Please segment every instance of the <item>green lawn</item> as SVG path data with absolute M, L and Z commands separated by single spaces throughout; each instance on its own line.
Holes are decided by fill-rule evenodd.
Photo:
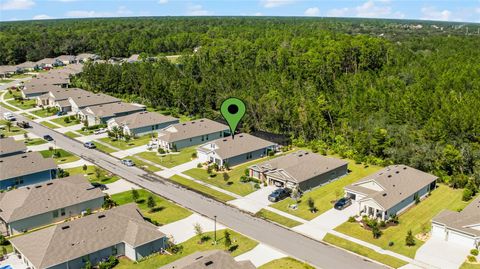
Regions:
M 99 143 L 94 142 L 94 145 L 95 143 L 97 149 L 103 152 L 108 154 L 111 153 L 115 152 L 117 151 L 109 147 Z
M 327 235 L 322 240 L 331 244 L 350 251 L 387 265 L 394 268 L 398 268 L 403 266 L 408 263 L 404 261 L 389 255 L 381 254 L 371 249 L 331 234 L 327 233 Z
M 290 228 L 303 224 L 299 222 L 275 213 L 271 211 L 264 209 L 262 209 L 254 215 L 258 217 L 264 218 L 272 221 Z
M 8 253 L 14 252 L 13 251 L 13 246 L 10 244 L 3 246 L 0 245 L 0 251 L 4 246 L 7 252 Z M 1 254 L 1 250 L 0 252 Z
M 60 128 L 60 127 L 56 125 L 51 123 L 48 121 L 44 121 L 40 122 L 40 124 L 48 128 L 53 129 Z
M 42 118 L 53 116 L 57 113 L 58 110 L 52 109 L 38 109 L 40 110 L 36 110 L 29 113 L 31 113 Z
M 6 101 L 10 104 L 24 110 L 32 108 L 36 106 L 36 100 L 32 99 L 28 99 L 30 100 L 12 100 Z
M 70 131 L 68 132 L 67 132 L 64 134 L 68 137 L 73 138 L 79 137 L 80 135 L 76 133 Z
M 91 182 L 96 182 L 104 184 L 107 184 L 112 183 L 118 180 L 120 178 L 116 175 L 114 175 L 101 168 L 98 168 L 100 173 L 98 178 L 96 173 L 95 166 L 93 165 L 88 165 L 86 171 L 83 170 L 83 166 L 73 168 L 65 169 L 65 171 L 68 171 L 70 175 L 82 174 L 86 176 L 89 180 Z
M 473 264 L 465 262 L 461 265 L 460 269 L 480 269 L 480 264 Z
M 375 172 L 381 169 L 381 167 L 371 165 L 366 167 L 364 164 L 357 164 L 351 160 L 347 160 L 349 163 L 347 168 L 351 171 L 348 175 L 328 184 L 314 189 L 304 194 L 298 202 L 298 208 L 295 210 L 290 209 L 288 205 L 295 204 L 295 200 L 288 198 L 270 206 L 307 220 L 310 220 L 316 217 L 334 207 L 332 202 L 343 196 L 344 191 L 343 190 L 344 187 L 357 181 L 357 180 Z M 312 198 L 313 199 L 318 210 L 316 213 L 312 213 L 309 209 L 307 202 L 308 198 Z
M 25 112 L 26 113 L 21 113 L 21 115 L 31 120 L 34 120 L 38 118 L 30 114 Z
M 93 134 L 93 130 L 88 130 L 88 129 L 86 130 L 79 130 L 75 131 L 85 136 L 91 135 Z
M 80 121 L 71 116 L 65 116 L 63 117 L 62 117 L 51 120 L 50 121 L 65 127 L 75 125 L 80 124 Z M 64 120 L 68 118 L 70 121 L 68 123 Z
M 30 146 L 39 145 L 47 143 L 48 142 L 43 139 L 39 138 L 36 138 L 32 139 L 27 139 L 22 141 L 24 142 L 26 146 Z
M 0 79 L 0 84 L 6 84 L 14 81 L 15 80 L 7 79 Z
M 260 269 L 314 269 L 314 267 L 308 264 L 289 257 L 278 259 L 277 259 L 267 263 L 257 268 Z
M 187 162 L 191 160 L 192 153 L 196 152 L 196 147 L 183 148 L 179 153 L 171 153 L 161 157 L 161 156 L 157 155 L 157 152 L 153 151 L 148 151 L 135 154 L 145 159 L 158 164 L 162 166 L 170 168 Z
M 145 162 L 133 156 L 129 156 L 124 158 L 125 159 L 130 159 L 134 162 L 137 167 L 145 169 L 152 172 L 157 172 L 162 170 L 162 169 L 157 167 L 153 165 L 148 164 Z
M 173 255 L 157 255 L 136 264 L 130 260 L 125 258 L 120 258 L 120 264 L 115 267 L 115 269 L 145 269 L 158 268 L 181 258 L 199 251 L 203 251 L 215 249 L 225 250 L 226 248 L 224 244 L 224 230 L 217 231 L 217 244 L 212 244 L 213 239 L 214 237 L 213 232 L 204 233 L 204 237 L 208 238 L 208 242 L 200 243 L 200 237 L 196 236 L 180 244 L 183 250 Z M 231 255 L 233 256 L 237 256 L 253 249 L 259 243 L 234 231 L 228 230 L 232 241 L 232 245 L 237 247 L 232 248 Z
M 22 134 L 27 133 L 24 129 L 17 127 L 15 122 L 12 122 L 12 125 L 9 130 L 6 126 L 5 127 L 4 129 L 1 129 L 0 133 L 1 133 L 8 137 L 9 136 L 13 136 Z M 7 121 L 5 120 L 0 120 L 0 125 L 5 125 L 6 125 Z
M 67 163 L 79 160 L 80 158 L 62 149 L 57 149 L 53 151 L 48 150 L 40 151 L 40 152 L 44 158 L 50 158 L 55 151 L 60 153 L 60 157 L 54 159 L 57 164 L 60 164 Z
M 438 188 L 432 192 L 431 196 L 426 198 L 417 205 L 409 209 L 404 213 L 399 216 L 400 225 L 390 227 L 383 231 L 383 235 L 378 239 L 374 239 L 371 231 L 366 230 L 357 223 L 353 223 L 347 222 L 334 229 L 337 231 L 376 245 L 384 249 L 393 251 L 404 255 L 413 258 L 417 250 L 424 243 L 416 239 L 417 245 L 408 248 L 405 244 L 405 238 L 409 229 L 411 229 L 414 235 L 421 233 L 423 226 L 426 230 L 430 229 L 430 222 L 432 218 L 444 209 L 456 210 L 464 208 L 468 203 L 461 200 L 462 196 L 462 189 L 453 189 L 447 186 L 440 184 Z M 388 246 L 390 241 L 394 243 L 393 247 Z
M 1 102 L 0 101 L 0 106 L 1 106 L 11 111 L 19 111 L 19 109 L 17 109 L 5 103 Z
M 153 193 L 143 189 L 138 190 L 139 195 L 139 199 L 137 200 L 137 204 L 141 211 L 144 216 L 163 225 L 177 221 L 190 216 L 192 212 L 173 203 L 165 199 L 153 194 L 154 199 L 156 202 L 155 212 L 151 212 L 147 205 L 147 199 Z M 121 205 L 129 203 L 133 203 L 132 193 L 133 192 L 129 191 L 124 192 L 112 195 L 111 197 L 117 204 Z
M 128 142 L 125 141 L 120 139 L 121 140 L 112 140 L 112 139 L 108 137 L 104 138 L 101 138 L 100 141 L 111 145 L 122 150 L 124 150 L 135 147 L 148 144 L 148 143 L 151 139 L 151 135 L 147 135 L 134 139 L 132 139 Z
M 11 94 L 10 91 L 6 91 L 8 92 L 4 95 L 4 99 L 12 99 L 16 97 L 22 97 L 22 95 L 20 91 L 16 90 L 11 90 Z
M 178 175 L 175 175 L 170 178 L 173 181 L 190 189 L 195 190 L 202 193 L 212 197 L 220 201 L 226 202 L 232 200 L 236 199 L 235 198 L 229 195 L 210 188 L 206 186 L 199 184 L 198 183 L 185 178 Z

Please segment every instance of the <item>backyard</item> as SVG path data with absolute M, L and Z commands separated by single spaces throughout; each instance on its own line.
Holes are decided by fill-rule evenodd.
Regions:
M 156 195 L 155 195 L 148 191 L 143 189 L 138 190 L 139 197 L 136 203 L 140 209 L 143 216 L 150 219 L 155 222 L 157 222 L 161 225 L 163 225 L 177 221 L 187 217 L 191 215 L 190 211 Z M 134 202 L 132 194 L 132 190 L 112 195 L 111 197 L 117 204 L 121 205 Z M 148 207 L 147 202 L 149 195 L 153 195 L 156 205 L 153 212 Z
M 156 151 L 147 151 L 136 154 L 138 156 L 145 159 L 158 164 L 165 167 L 170 168 L 190 161 L 192 157 L 192 153 L 196 153 L 196 147 L 190 147 L 182 149 L 179 153 L 170 153 L 163 156 L 158 155 Z
M 290 198 L 285 199 L 270 206 L 307 220 L 311 220 L 334 207 L 332 202 L 342 197 L 344 192 L 343 189 L 344 187 L 357 181 L 357 180 L 375 172 L 381 169 L 381 167 L 371 165 L 357 164 L 352 160 L 346 160 L 349 162 L 348 167 L 350 171 L 349 174 L 335 181 L 314 189 L 305 193 L 297 203 L 298 204 L 298 208 L 294 210 L 289 208 L 290 205 L 296 203 L 294 199 Z M 315 206 L 318 212 L 312 213 L 309 209 L 307 202 L 306 202 L 310 197 L 315 201 Z
M 101 141 L 121 150 L 124 150 L 148 144 L 148 143 L 151 139 L 151 135 L 146 135 L 133 139 L 132 139 L 127 142 L 124 140 L 120 139 L 116 140 L 109 137 L 98 139 Z
M 41 155 L 45 158 L 48 158 L 53 157 L 54 154 L 58 154 L 54 159 L 57 164 L 60 164 L 67 163 L 79 160 L 80 158 L 62 149 L 56 149 L 52 150 L 46 150 L 40 151 Z
M 72 168 L 65 169 L 65 171 L 69 172 L 70 175 L 82 174 L 86 176 L 89 180 L 91 182 L 97 182 L 103 184 L 107 184 L 112 183 L 118 180 L 120 178 L 116 175 L 114 175 L 101 168 L 97 168 L 97 171 L 94 165 L 87 165 L 87 170 L 83 170 L 83 166 Z
M 236 199 L 235 198 L 227 194 L 218 191 L 193 181 L 185 178 L 178 175 L 173 175 L 170 179 L 175 182 L 186 187 L 187 188 L 203 193 L 216 199 L 220 201 L 226 202 L 232 200 Z
M 154 256 L 138 263 L 135 263 L 125 258 L 120 258 L 120 264 L 115 267 L 115 269 L 129 269 L 133 268 L 144 269 L 157 268 L 199 251 L 203 251 L 215 249 L 225 250 L 226 249 L 224 241 L 224 230 L 219 230 L 217 233 L 217 244 L 212 244 L 213 239 L 214 237 L 213 232 L 207 232 L 203 234 L 203 238 L 208 239 L 206 242 L 201 243 L 200 236 L 196 236 L 184 242 L 179 244 L 181 250 L 177 253 L 173 255 L 160 255 Z M 231 255 L 236 256 L 240 255 L 253 249 L 258 244 L 257 242 L 234 231 L 228 230 L 230 234 L 232 245 L 230 248 Z
M 425 242 L 415 239 L 417 245 L 409 247 L 405 245 L 405 239 L 408 231 L 412 229 L 413 236 L 430 230 L 430 222 L 432 218 L 444 209 L 449 209 L 455 211 L 465 208 L 469 202 L 462 202 L 462 189 L 453 189 L 441 183 L 436 190 L 432 191 L 431 195 L 399 216 L 399 225 L 388 227 L 378 239 L 374 239 L 371 231 L 364 229 L 357 223 L 346 222 L 334 229 L 342 233 L 359 239 L 376 245 L 384 249 L 393 251 L 404 255 L 413 258 L 417 250 Z M 393 246 L 389 246 L 389 242 L 393 242 Z

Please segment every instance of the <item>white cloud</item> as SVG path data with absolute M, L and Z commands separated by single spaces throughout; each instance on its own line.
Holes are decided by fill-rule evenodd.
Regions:
M 260 12 L 256 12 L 255 14 L 254 12 L 254 16 L 262 16 L 264 15 Z
M 66 14 L 67 17 L 77 18 L 81 18 L 102 17 L 108 17 L 125 16 L 129 16 L 133 14 L 133 12 L 129 10 L 124 6 L 120 6 L 115 12 L 111 12 L 107 11 L 106 12 L 102 12 L 91 10 L 78 10 L 68 11 Z
M 43 20 L 48 19 L 52 19 L 54 18 L 50 16 L 45 14 L 39 14 L 41 15 L 37 15 L 32 18 L 34 20 Z
M 358 6 L 350 8 L 344 8 L 332 9 L 327 12 L 327 15 L 333 17 L 351 17 L 374 18 L 395 18 L 399 19 L 405 17 L 403 13 L 399 12 L 393 12 L 391 7 L 389 6 L 390 0 L 369 0 Z
M 426 20 L 433 20 L 448 21 L 452 19 L 452 12 L 449 10 L 437 10 L 436 8 L 432 7 L 425 7 L 421 9 L 422 16 L 421 19 Z
M 187 9 L 187 15 L 192 16 L 206 16 L 211 15 L 214 13 L 204 9 L 202 6 L 203 5 L 189 5 Z
M 159 0 L 158 3 L 160 4 L 164 4 L 168 3 L 168 0 Z
M 304 15 L 309 16 L 318 16 L 320 13 L 320 9 L 317 7 L 312 7 L 310 8 L 309 8 L 304 11 Z
M 2 3 L 0 3 L 0 10 L 21 10 L 28 9 L 35 5 L 35 2 L 32 0 L 9 0 Z
M 261 0 L 262 5 L 266 8 L 272 8 L 287 5 L 291 4 L 297 1 L 295 0 Z

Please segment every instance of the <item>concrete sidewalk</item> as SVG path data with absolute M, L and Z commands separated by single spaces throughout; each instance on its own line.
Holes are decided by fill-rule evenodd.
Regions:
M 261 243 L 259 243 L 255 248 L 251 250 L 236 257 L 235 258 L 236 261 L 241 261 L 248 260 L 252 262 L 255 266 L 255 267 L 259 267 L 271 261 L 282 258 L 287 257 L 285 254 L 273 248 Z

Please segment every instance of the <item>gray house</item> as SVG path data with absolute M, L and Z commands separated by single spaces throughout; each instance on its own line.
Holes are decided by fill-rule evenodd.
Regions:
M 24 232 L 28 230 L 64 220 L 73 216 L 77 216 L 88 209 L 92 211 L 98 210 L 102 207 L 104 200 L 104 193 L 99 189 L 93 187 L 83 175 L 76 175 L 50 182 L 0 193 L 0 232 L 8 235 L 12 235 Z
M 167 236 L 156 229 L 158 228 L 145 220 L 134 202 L 105 211 L 97 213 L 17 237 L 10 240 L 14 250 L 28 266 L 34 269 L 82 269 L 87 261 L 94 265 L 111 256 L 125 256 L 134 261 L 165 249 L 167 242 Z
M 179 122 L 178 119 L 170 116 L 166 116 L 155 112 L 142 111 L 123 116 L 112 118 L 107 121 L 108 129 L 112 130 L 115 126 L 121 129 L 124 134 L 133 135 L 143 135 L 151 133 L 164 128 L 171 125 Z
M 52 90 L 58 89 L 65 86 L 69 84 L 69 79 L 62 78 L 56 77 L 51 77 L 49 78 L 34 78 L 32 79 L 21 87 L 22 97 L 28 99 L 37 97 L 47 93 Z
M 176 124 L 170 126 L 158 132 L 158 141 L 160 146 L 167 150 L 172 150 L 175 146 L 178 151 L 183 148 L 201 144 L 210 141 L 221 138 L 228 134 L 229 134 L 229 127 L 223 124 L 205 118 Z
M 429 192 L 435 188 L 437 177 L 405 165 L 391 165 L 350 185 L 345 187 L 346 196 L 351 198 L 354 202 L 353 206 L 358 206 L 358 215 L 367 215 L 371 217 L 386 220 L 392 215 L 401 213 L 415 203 L 416 198 L 421 199 L 425 197 Z
M 270 150 L 276 151 L 277 144 L 245 133 L 236 134 L 234 139 L 230 136 L 219 139 L 203 144 L 197 148 L 197 155 L 200 162 L 204 162 L 215 163 L 220 166 L 224 166 L 226 162 L 230 166 L 241 164 L 250 161 L 267 156 L 267 152 Z
M 0 138 L 0 158 L 1 158 L 14 155 L 19 154 L 25 153 L 27 148 L 26 147 L 24 143 L 17 141 L 12 137 L 8 137 L 4 138 Z
M 55 59 L 61 62 L 65 65 L 67 65 L 72 64 L 77 62 L 76 57 L 75 55 L 63 55 L 59 56 Z
M 77 114 L 81 112 L 81 110 L 86 108 L 87 107 L 91 106 L 95 106 L 103 104 L 113 103 L 120 102 L 121 100 L 117 98 L 101 93 L 96 93 L 90 92 L 90 94 L 86 95 L 76 96 L 67 98 L 70 103 L 72 111 Z
M 93 106 L 89 106 L 85 108 L 80 110 L 78 114 L 82 119 L 87 120 L 89 126 L 93 125 L 104 124 L 110 119 L 115 117 L 119 117 L 146 110 L 145 106 L 132 104 L 121 102 L 116 102 L 114 103 L 110 103 Z
M 161 267 L 158 269 L 200 269 L 204 268 L 213 269 L 254 269 L 256 268 L 251 261 L 247 260 L 243 261 L 236 261 L 228 252 L 219 250 L 210 250 L 208 251 L 197 252 L 175 261 L 171 263 Z
M 37 97 L 37 105 L 47 107 L 56 107 L 62 111 L 67 112 L 71 111 L 71 105 L 67 98 L 73 97 L 72 98 L 90 95 L 91 93 L 82 89 L 78 88 L 62 88 L 59 87 L 52 89 L 47 93 L 41 95 Z
M 57 166 L 52 158 L 45 158 L 38 152 L 29 152 L 27 153 L 23 153 L 0 158 L 0 190 L 4 190 L 10 187 L 18 187 L 36 184 L 56 178 L 57 172 Z
M 305 191 L 322 185 L 347 174 L 348 170 L 347 166 L 349 162 L 339 159 L 326 157 L 318 154 L 304 151 L 297 151 L 287 155 L 272 159 L 249 167 L 250 176 L 267 182 L 269 184 L 280 187 L 297 188 L 302 191 Z

